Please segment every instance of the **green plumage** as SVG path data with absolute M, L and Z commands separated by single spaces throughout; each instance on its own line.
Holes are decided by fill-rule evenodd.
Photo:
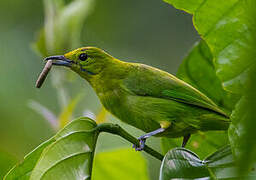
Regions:
M 80 48 L 64 55 L 68 59 L 72 61 L 70 68 L 88 81 L 94 89 L 100 100 L 107 110 L 122 121 L 140 129 L 146 132 L 151 132 L 161 127 L 167 130 L 157 135 L 169 137 L 179 137 L 194 133 L 197 131 L 220 130 L 225 130 L 228 128 L 230 121 L 227 115 L 219 108 L 206 96 L 202 93 L 183 81 L 168 73 L 163 71 L 146 65 L 134 63 L 127 63 L 114 58 L 98 48 L 87 47 Z M 79 59 L 84 52 L 87 56 L 86 60 Z

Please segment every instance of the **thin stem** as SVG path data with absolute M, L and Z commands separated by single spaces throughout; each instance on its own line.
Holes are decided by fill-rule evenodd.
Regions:
M 97 130 L 99 130 L 99 132 L 107 132 L 113 134 L 118 135 L 130 142 L 138 146 L 139 146 L 139 140 L 131 135 L 118 125 L 116 124 L 108 123 L 98 124 Z M 145 146 L 143 150 L 147 153 L 160 160 L 161 162 L 163 159 L 163 155 L 146 145 Z

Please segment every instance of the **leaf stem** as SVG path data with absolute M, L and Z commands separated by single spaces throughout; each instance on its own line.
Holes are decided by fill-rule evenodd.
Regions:
M 117 124 L 107 123 L 103 123 L 98 125 L 97 130 L 100 132 L 107 132 L 113 134 L 118 135 L 130 142 L 134 144 L 139 146 L 139 140 L 131 135 L 122 128 Z M 144 151 L 149 154 L 158 159 L 161 161 L 164 159 L 163 155 L 146 145 L 145 146 L 143 150 Z

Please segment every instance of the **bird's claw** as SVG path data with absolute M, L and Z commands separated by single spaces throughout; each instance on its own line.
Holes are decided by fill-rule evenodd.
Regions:
M 134 147 L 136 151 L 142 151 L 144 149 L 145 145 L 146 139 L 142 137 L 141 137 L 137 139 L 139 140 L 139 145 L 140 146 L 138 146 L 134 144 L 133 145 L 133 149 Z

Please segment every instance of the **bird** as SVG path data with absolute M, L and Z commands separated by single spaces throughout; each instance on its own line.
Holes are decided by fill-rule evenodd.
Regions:
M 97 95 L 105 109 L 120 120 L 145 132 L 145 134 L 139 137 L 139 145 L 133 145 L 136 151 L 141 151 L 145 147 L 146 139 L 152 136 L 174 138 L 183 137 L 182 147 L 185 147 L 191 135 L 198 132 L 209 131 L 223 131 L 227 130 L 230 124 L 230 119 L 228 114 L 219 107 L 209 98 L 204 94 L 184 81 L 165 71 L 144 64 L 127 62 L 115 58 L 100 48 L 92 47 L 82 47 L 64 54 L 47 57 L 45 61 L 51 60 L 53 65 L 66 67 L 75 72 L 89 83 Z

